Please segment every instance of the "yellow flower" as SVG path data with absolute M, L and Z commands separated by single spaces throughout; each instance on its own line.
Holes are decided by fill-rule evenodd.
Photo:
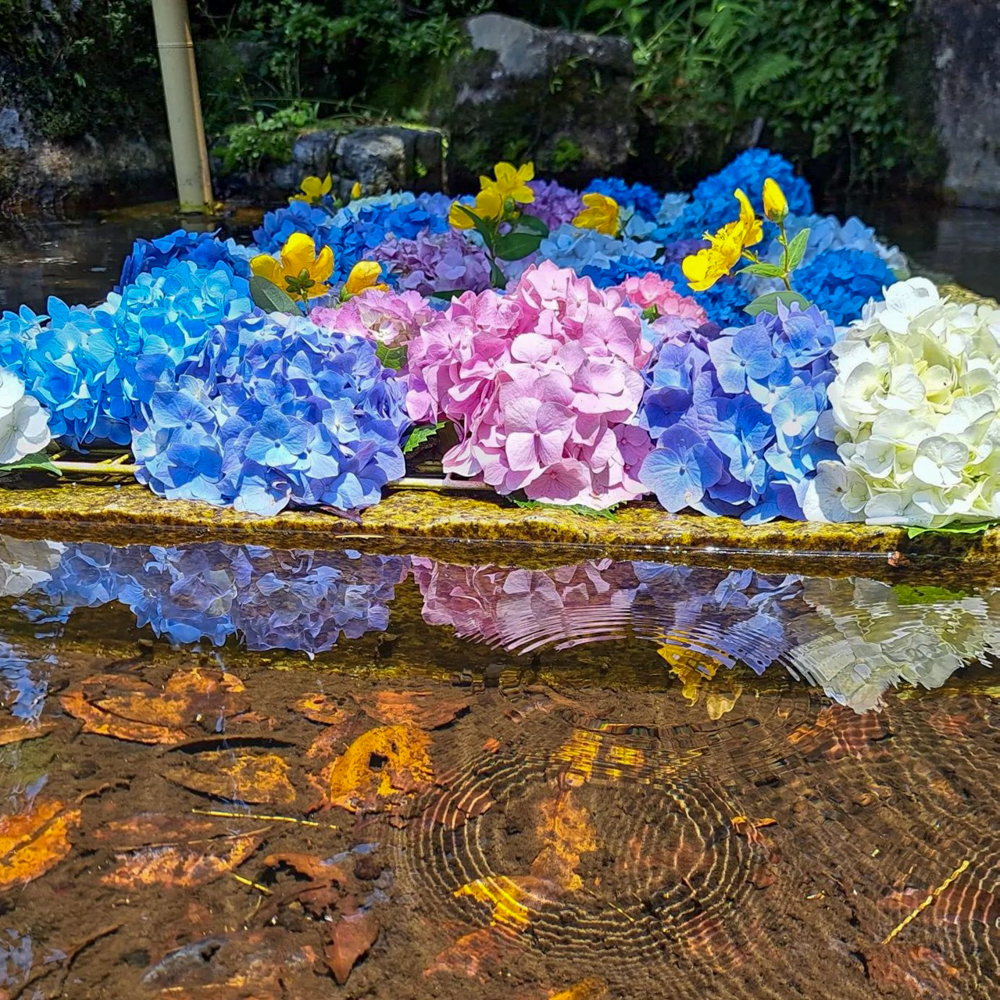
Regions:
M 776 223 L 782 222 L 788 213 L 788 205 L 787 200 L 782 190 L 776 181 L 769 177 L 765 181 L 763 187 L 763 202 L 764 214 L 767 219 Z
M 319 204 L 322 200 L 332 189 L 332 178 L 329 173 L 322 179 L 315 176 L 306 176 L 301 183 L 301 193 L 290 196 L 289 201 L 302 201 L 314 205 Z
M 351 189 L 350 196 L 351 200 L 359 199 L 362 195 L 362 189 L 361 185 L 359 181 L 355 181 Z
M 619 206 L 615 200 L 602 194 L 596 193 L 588 193 L 581 196 L 585 207 L 572 221 L 572 225 L 581 228 L 589 228 L 605 234 L 613 236 L 617 235 L 619 226 Z
M 340 292 L 340 300 L 344 301 L 365 291 L 371 289 L 382 291 L 388 291 L 388 286 L 378 280 L 381 276 L 381 267 L 376 261 L 359 261 L 352 269 Z
M 711 287 L 722 277 L 728 274 L 741 258 L 745 249 L 760 242 L 762 238 L 762 227 L 745 193 L 738 188 L 734 193 L 740 204 L 739 218 L 735 221 L 724 225 L 714 234 L 705 233 L 705 238 L 711 243 L 709 247 L 685 258 L 682 263 L 682 270 L 692 291 L 704 291 Z
M 500 220 L 504 213 L 504 199 L 497 189 L 482 189 L 476 197 L 474 205 L 468 207 L 480 218 L 486 220 Z M 472 229 L 474 224 L 469 215 L 459 207 L 461 203 L 457 201 L 452 204 L 449 216 L 449 224 L 458 229 Z
M 252 259 L 251 268 L 254 274 L 269 280 L 292 296 L 305 300 L 323 295 L 327 292 L 329 279 L 333 271 L 334 261 L 332 250 L 325 245 L 317 256 L 314 239 L 305 233 L 294 232 L 281 249 L 279 260 L 269 255 L 260 255 Z
M 485 175 L 480 175 L 480 183 L 483 191 L 494 189 L 500 196 L 502 201 L 509 197 L 515 202 L 525 204 L 532 203 L 534 199 L 534 192 L 526 183 L 534 178 L 534 169 L 532 161 L 515 168 L 510 162 L 498 162 L 494 168 L 495 180 Z

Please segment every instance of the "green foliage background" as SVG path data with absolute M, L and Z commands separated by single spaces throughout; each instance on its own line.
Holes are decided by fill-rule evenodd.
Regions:
M 636 171 L 660 182 L 690 180 L 722 163 L 737 149 L 759 140 L 799 161 L 812 160 L 833 183 L 875 185 L 904 174 L 929 180 L 937 165 L 927 128 L 914 129 L 893 83 L 915 0 L 598 0 L 345 0 L 336 3 L 311 0 L 190 0 L 208 128 L 223 141 L 231 168 L 287 157 L 294 130 L 315 121 L 344 125 L 387 117 L 419 119 L 423 109 L 409 106 L 414 81 L 461 43 L 459 18 L 493 9 L 544 25 L 625 35 L 635 46 L 636 88 L 644 124 Z M 31 109 L 34 129 L 51 138 L 74 139 L 121 129 L 162 132 L 164 123 L 149 0 L 0 0 L 0 103 Z

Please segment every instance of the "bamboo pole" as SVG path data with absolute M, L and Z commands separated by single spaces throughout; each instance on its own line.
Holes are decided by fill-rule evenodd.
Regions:
M 209 162 L 202 118 L 197 75 L 186 0 L 152 0 L 156 36 L 166 104 L 180 210 L 184 212 L 207 212 L 211 210 L 213 199 Z

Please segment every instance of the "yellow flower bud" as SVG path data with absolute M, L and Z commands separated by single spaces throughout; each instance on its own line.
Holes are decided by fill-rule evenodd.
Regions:
M 782 190 L 775 180 L 769 177 L 765 181 L 763 187 L 763 197 L 764 215 L 770 222 L 781 223 L 788 214 L 788 205 L 787 200 Z

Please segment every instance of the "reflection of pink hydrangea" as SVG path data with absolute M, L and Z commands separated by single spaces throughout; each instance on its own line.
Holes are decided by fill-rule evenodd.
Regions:
M 422 617 L 427 624 L 450 626 L 459 637 L 483 641 L 502 649 L 526 652 L 550 642 L 562 649 L 579 644 L 621 638 L 625 633 L 638 584 L 630 563 L 607 560 L 592 561 L 541 571 L 492 566 L 468 567 L 414 557 L 410 563 L 423 598 Z
M 420 328 L 437 315 L 420 294 L 410 291 L 401 293 L 369 289 L 336 308 L 315 307 L 309 317 L 317 325 L 349 335 L 370 338 L 389 346 L 406 343 L 417 335 Z
M 662 337 L 664 342 L 687 342 L 697 329 L 709 321 L 703 308 L 692 298 L 681 295 L 674 290 L 673 282 L 661 278 L 652 272 L 640 277 L 630 277 L 616 287 L 631 304 L 642 310 L 655 309 L 658 315 L 652 321 L 653 329 Z
M 492 291 L 462 295 L 445 312 L 424 327 L 409 349 L 411 383 L 406 405 L 414 421 L 453 420 L 461 439 L 443 458 L 444 471 L 468 477 L 480 476 L 504 495 L 522 489 L 531 500 L 602 508 L 632 499 L 645 492 L 635 473 L 651 446 L 647 433 L 634 425 L 644 386 L 641 370 L 651 355 L 637 310 L 623 303 L 620 292 L 597 290 L 591 281 L 547 262 L 529 269 L 504 297 Z
M 490 286 L 490 267 L 483 250 L 471 242 L 466 235 L 453 229 L 439 234 L 424 233 L 418 239 L 400 239 L 390 236 L 373 251 L 372 258 L 382 263 L 387 271 L 395 275 L 400 289 L 415 291 L 427 296 L 440 292 L 463 291 L 482 291 Z
M 571 222 L 585 207 L 579 192 L 566 188 L 554 181 L 534 180 L 527 185 L 534 191 L 535 200 L 524 208 L 525 213 L 543 220 L 551 231 L 563 224 Z

